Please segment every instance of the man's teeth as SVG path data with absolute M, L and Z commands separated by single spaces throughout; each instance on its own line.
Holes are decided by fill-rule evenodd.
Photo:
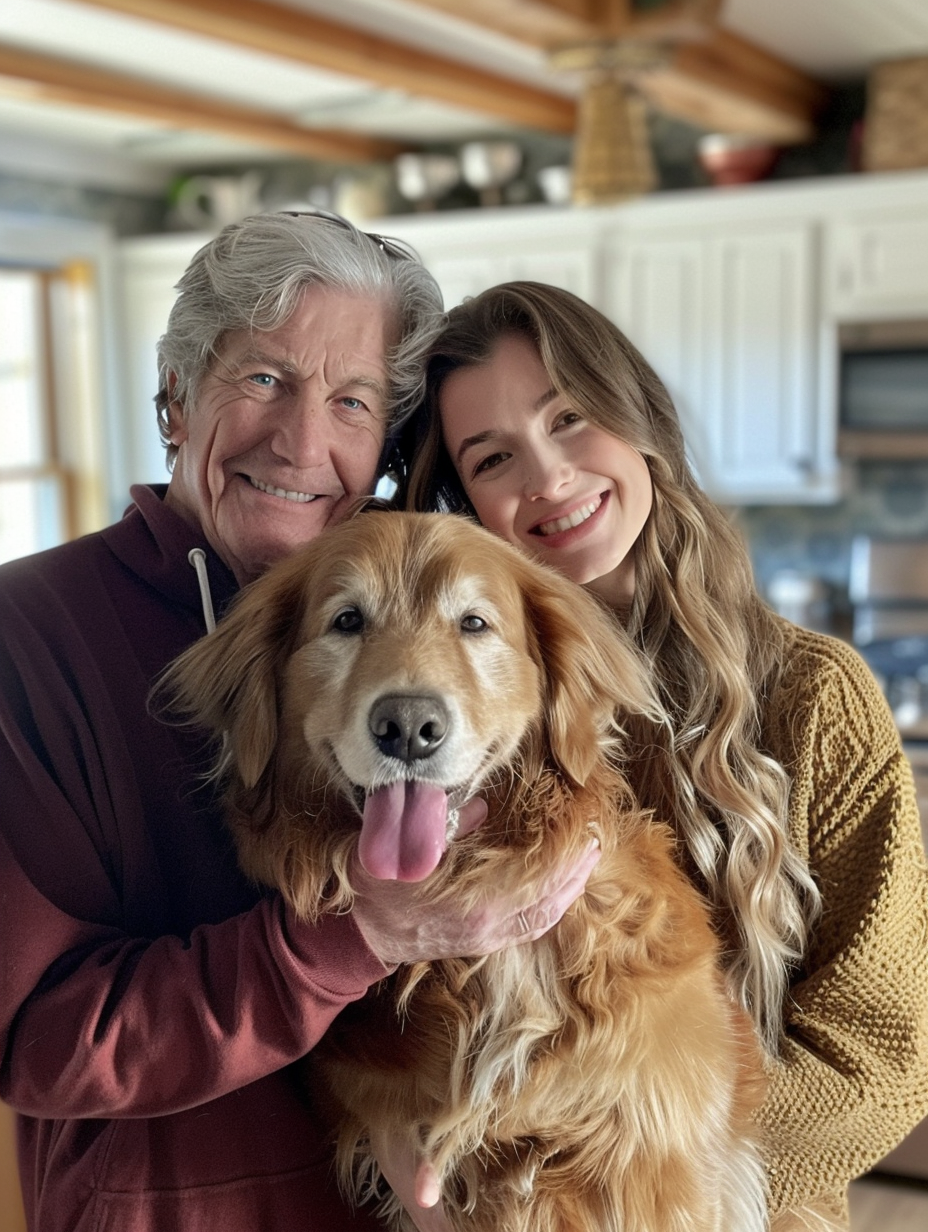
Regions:
M 262 491 L 281 498 L 299 503 L 306 503 L 316 499 L 316 495 L 291 490 L 287 490 L 268 484 L 249 476 L 250 481 L 253 486 Z
M 582 523 L 592 516 L 601 505 L 601 500 L 597 500 L 579 508 L 570 514 L 558 519 L 539 524 L 537 529 L 540 534 L 545 536 L 565 531 Z

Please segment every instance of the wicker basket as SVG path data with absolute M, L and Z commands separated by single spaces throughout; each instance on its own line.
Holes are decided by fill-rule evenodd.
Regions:
M 861 153 L 861 166 L 866 171 L 888 171 L 928 167 L 928 56 L 883 62 L 872 69 L 867 82 L 867 102 Z
M 606 71 L 593 74 L 581 97 L 573 154 L 573 202 L 579 205 L 609 204 L 644 194 L 655 188 L 656 175 L 649 142 L 644 103 L 627 88 L 617 75 Z

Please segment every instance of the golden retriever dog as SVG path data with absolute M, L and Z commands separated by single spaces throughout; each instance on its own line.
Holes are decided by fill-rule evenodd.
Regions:
M 421 963 L 402 969 L 340 1015 L 310 1059 L 339 1107 L 338 1164 L 348 1194 L 362 1200 L 379 1176 L 366 1141 L 372 1126 L 424 1153 L 435 1165 L 451 1225 L 467 1232 L 759 1232 L 767 1227 L 763 1173 L 750 1121 L 764 1088 L 753 1029 L 726 992 L 705 903 L 674 862 L 672 831 L 637 808 L 621 772 L 621 713 L 659 713 L 642 660 L 609 615 L 586 593 L 472 523 L 452 515 L 363 512 L 320 537 L 246 588 L 220 626 L 178 660 L 166 679 L 184 714 L 222 738 L 221 770 L 241 865 L 256 880 L 279 889 L 302 918 L 350 909 L 356 861 L 372 876 L 410 881 L 423 900 L 448 897 L 473 907 L 502 886 L 524 890 L 526 906 L 551 867 L 579 855 L 596 833 L 603 853 L 584 894 L 546 936 L 482 959 Z M 476 830 L 455 838 L 455 809 L 475 792 L 488 799 L 489 817 Z M 412 1227 L 389 1196 L 383 1209 L 395 1228 Z

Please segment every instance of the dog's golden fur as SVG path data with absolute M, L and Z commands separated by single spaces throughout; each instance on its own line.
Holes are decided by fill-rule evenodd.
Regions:
M 339 1016 L 312 1058 L 343 1110 L 338 1159 L 344 1184 L 357 1197 L 378 1172 L 366 1148 L 366 1128 L 379 1125 L 434 1160 L 453 1227 L 478 1232 L 757 1232 L 767 1226 L 762 1175 L 750 1117 L 762 1094 L 761 1062 L 751 1025 L 725 992 L 716 940 L 702 898 L 675 865 L 672 832 L 638 810 L 618 769 L 621 741 L 614 724 L 614 707 L 657 712 L 645 669 L 617 626 L 589 596 L 474 525 L 448 515 L 362 514 L 325 534 L 247 589 L 217 631 L 185 654 L 167 678 L 185 712 L 223 738 L 229 809 L 242 865 L 255 879 L 278 888 L 303 917 L 350 908 L 359 825 L 357 794 L 405 773 L 427 778 L 429 757 L 410 770 L 382 755 L 371 738 L 367 715 L 381 694 L 440 696 L 450 713 L 447 758 L 433 773 L 453 789 L 458 774 L 489 799 L 489 818 L 479 829 L 450 843 L 437 868 L 420 879 L 418 894 L 478 906 L 489 888 L 524 887 L 526 904 L 550 867 L 578 855 L 595 829 L 603 854 L 582 897 L 544 938 L 480 960 L 444 961 L 405 968 Z

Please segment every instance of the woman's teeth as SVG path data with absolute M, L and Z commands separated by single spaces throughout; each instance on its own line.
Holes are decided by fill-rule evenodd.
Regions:
M 536 531 L 541 535 L 546 536 L 565 531 L 579 525 L 588 519 L 601 506 L 601 499 L 580 507 L 570 514 L 558 519 L 539 524 Z
M 269 494 L 291 501 L 299 503 L 306 503 L 316 499 L 316 495 L 289 490 L 285 490 L 262 482 L 250 476 L 249 477 L 251 484 L 258 489 Z

